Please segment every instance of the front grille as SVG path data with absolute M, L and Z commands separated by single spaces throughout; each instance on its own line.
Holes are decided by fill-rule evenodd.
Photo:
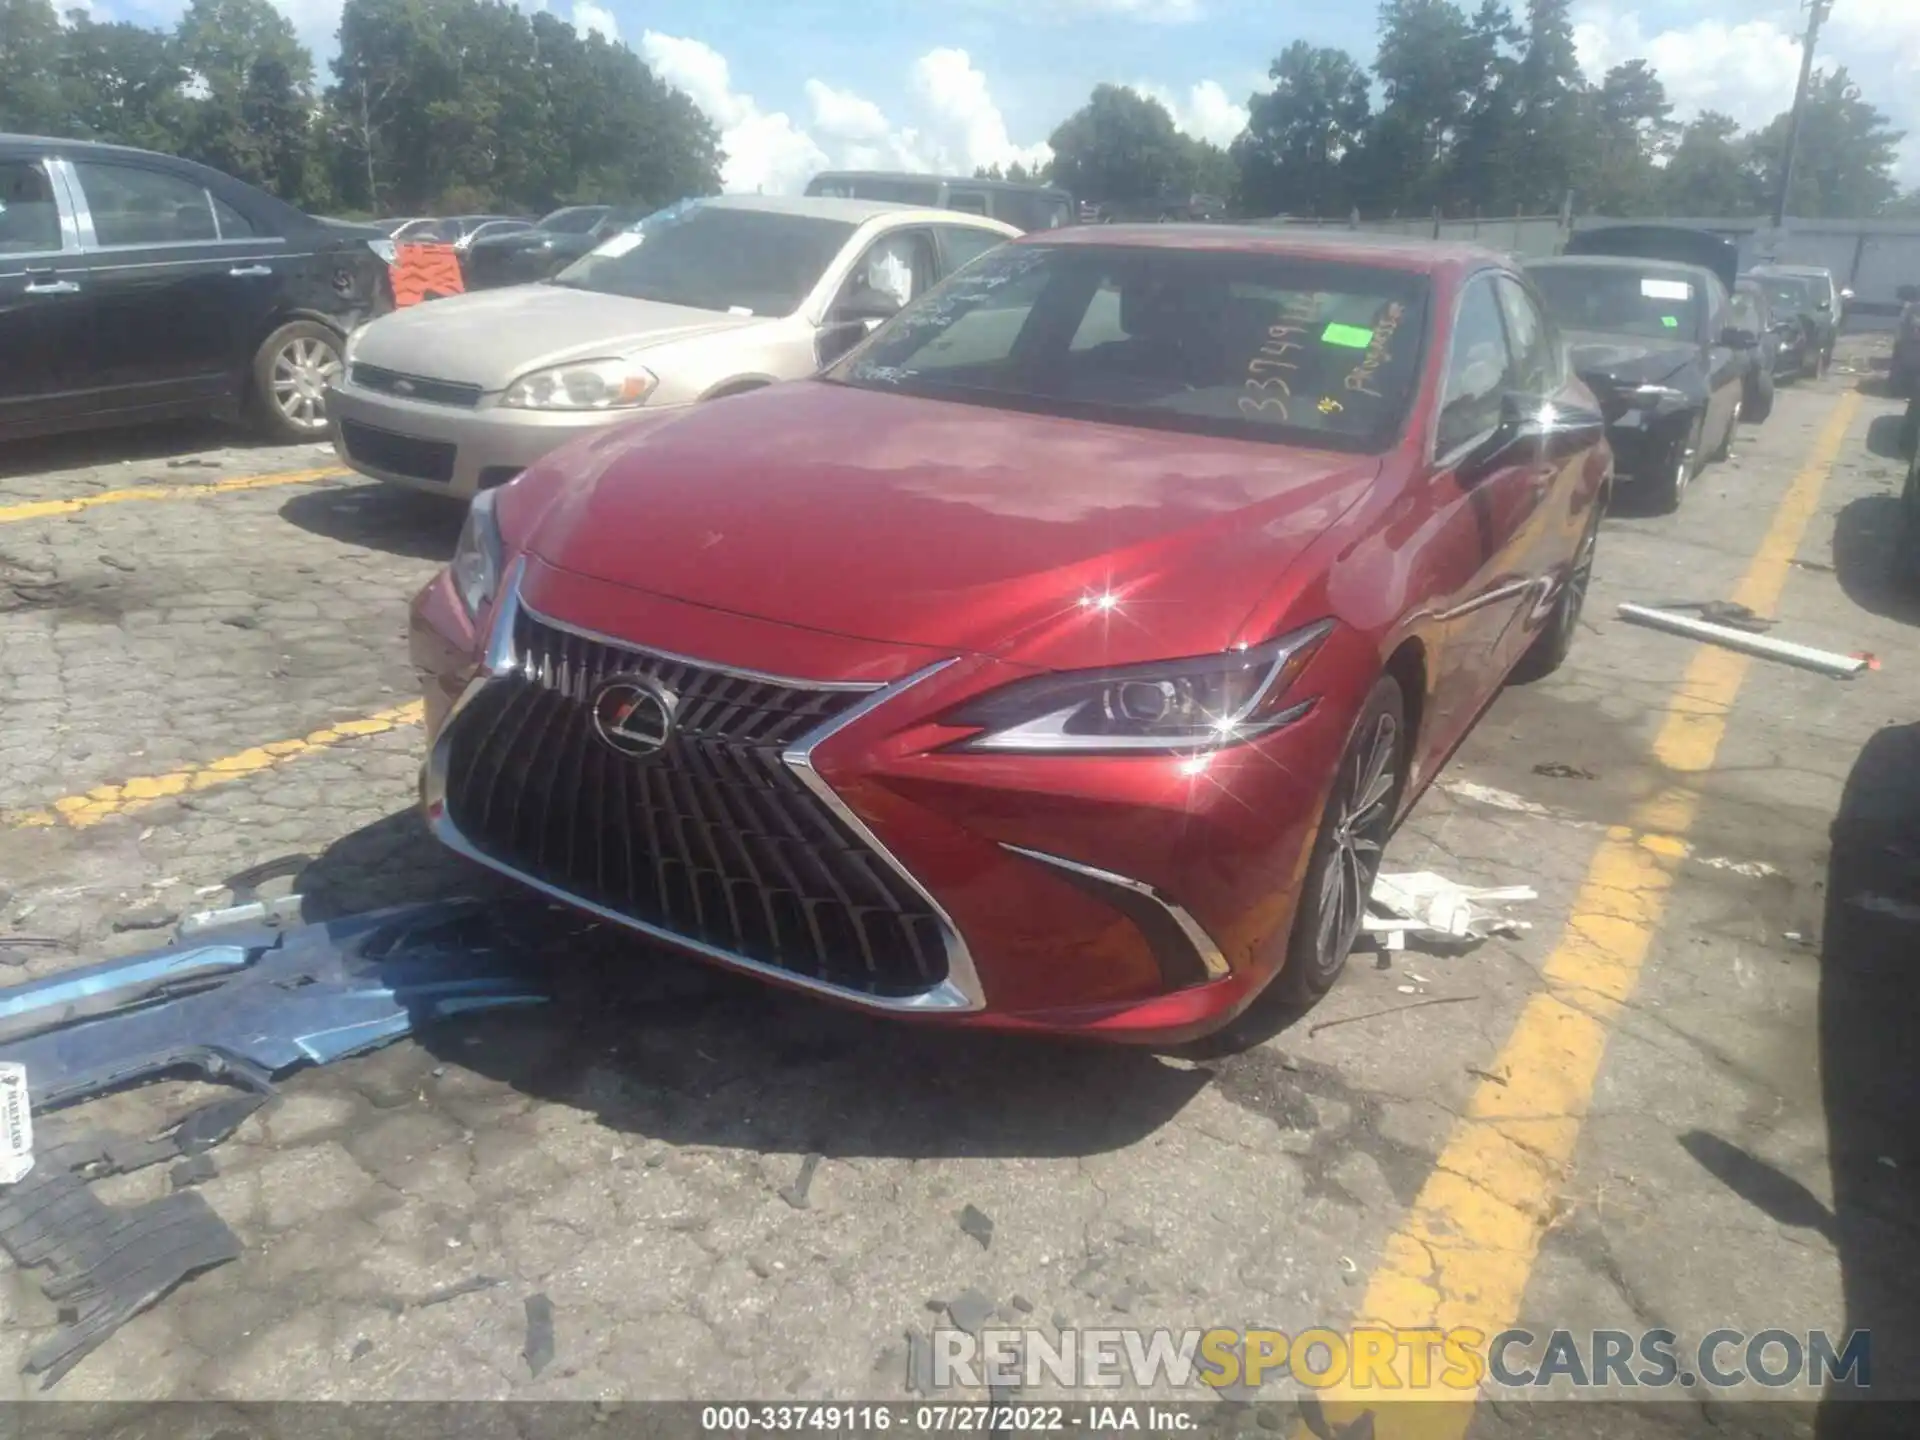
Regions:
M 470 409 L 477 407 L 483 393 L 482 386 L 405 374 L 356 361 L 350 368 L 350 380 L 353 385 L 380 393 L 431 403 Z
M 448 820 L 485 856 L 534 879 L 649 926 L 823 984 L 875 997 L 907 996 L 934 987 L 948 976 L 944 925 L 925 897 L 847 827 L 781 760 L 784 749 L 860 700 L 860 693 L 781 685 L 576 635 L 522 610 L 514 623 L 518 669 L 483 688 L 448 726 L 445 789 Z M 619 675 L 645 675 L 678 697 L 673 738 L 663 755 L 637 761 L 602 743 L 592 722 L 591 701 L 603 680 Z
M 454 473 L 456 448 L 452 443 L 431 441 L 397 434 L 344 419 L 340 423 L 341 440 L 350 458 L 380 472 L 439 483 L 450 483 Z

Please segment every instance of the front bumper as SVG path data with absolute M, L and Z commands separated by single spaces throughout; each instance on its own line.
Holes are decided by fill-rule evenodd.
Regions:
M 703 958 L 867 1010 L 995 1028 L 1161 1043 L 1202 1035 L 1232 1020 L 1279 970 L 1291 931 L 1295 892 L 1345 732 L 1337 705 L 1323 704 L 1289 729 L 1198 763 L 1171 757 L 1039 757 L 954 754 L 942 748 L 955 734 L 932 720 L 964 697 L 1010 678 L 1005 667 L 978 658 L 890 652 L 887 666 L 897 675 L 779 756 L 838 817 L 844 830 L 927 899 L 946 933 L 946 972 L 920 990 L 882 994 L 804 974 L 716 938 L 725 924 L 696 935 L 663 923 L 547 862 L 566 846 L 507 852 L 463 822 L 454 752 L 479 753 L 461 726 L 492 723 L 488 687 L 527 685 L 534 664 L 513 637 L 554 614 L 583 615 L 677 655 L 723 656 L 717 663 L 763 674 L 769 657 L 787 656 L 790 673 L 871 673 L 873 664 L 848 666 L 785 627 L 727 617 L 553 570 L 531 560 L 477 632 L 441 575 L 420 592 L 412 607 L 411 650 L 425 689 L 431 740 L 422 786 L 428 824 L 446 845 L 537 890 Z M 488 758 L 530 768 L 541 762 L 489 738 Z M 576 749 L 554 773 L 562 809 L 578 761 Z M 722 895 L 751 895 L 749 876 L 721 876 Z M 727 836 L 716 850 L 682 854 L 683 872 L 726 850 Z M 604 834 L 605 811 L 594 810 L 594 835 Z M 593 683 L 575 680 L 581 704 Z M 852 652 L 856 642 L 817 642 Z
M 425 492 L 464 499 L 508 480 L 569 440 L 636 417 L 641 411 L 587 412 L 541 412 L 499 408 L 487 396 L 477 408 L 421 402 L 341 383 L 328 389 L 327 408 L 330 432 L 336 452 L 346 464 L 366 475 Z
M 1614 456 L 1616 477 L 1629 482 L 1649 481 L 1666 476 L 1678 462 L 1687 447 L 1698 412 L 1692 409 L 1671 412 L 1609 405 L 1607 439 Z

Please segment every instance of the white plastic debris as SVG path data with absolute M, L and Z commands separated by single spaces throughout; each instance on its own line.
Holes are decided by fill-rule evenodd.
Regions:
M 33 1168 L 31 1115 L 25 1066 L 12 1062 L 0 1062 L 0 1184 L 13 1184 L 24 1178 Z
M 1385 949 L 1401 949 L 1409 933 L 1456 942 L 1482 940 L 1494 934 L 1516 934 L 1530 926 L 1485 907 L 1538 899 L 1537 891 L 1527 886 L 1480 888 L 1462 886 L 1430 871 L 1377 875 L 1370 897 L 1372 909 L 1383 913 L 1366 915 L 1362 924 L 1367 931 L 1381 936 Z

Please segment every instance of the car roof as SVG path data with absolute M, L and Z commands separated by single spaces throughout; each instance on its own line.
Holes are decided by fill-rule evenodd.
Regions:
M 881 218 L 986 229 L 1012 237 L 1020 233 L 1017 228 L 990 218 L 941 208 L 871 200 L 807 196 L 727 195 L 706 198 L 698 203 L 711 207 L 836 220 L 858 226 Z
M 1143 223 L 1081 226 L 1039 232 L 1022 243 L 1229 251 L 1253 254 L 1272 254 L 1306 259 L 1365 264 L 1431 274 L 1492 267 L 1512 269 L 1510 258 L 1488 247 L 1372 232 L 1303 230 L 1251 225 Z

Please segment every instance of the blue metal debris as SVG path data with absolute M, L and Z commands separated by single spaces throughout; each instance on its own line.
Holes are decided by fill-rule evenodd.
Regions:
M 188 1070 L 255 1089 L 300 1065 L 322 1065 L 386 1045 L 426 1023 L 461 1014 L 547 1000 L 528 951 L 510 942 L 481 902 L 460 900 L 402 907 L 286 929 L 263 926 L 230 932 L 215 943 L 148 951 L 0 990 L 0 1058 L 25 1064 L 36 1113 L 170 1072 Z

